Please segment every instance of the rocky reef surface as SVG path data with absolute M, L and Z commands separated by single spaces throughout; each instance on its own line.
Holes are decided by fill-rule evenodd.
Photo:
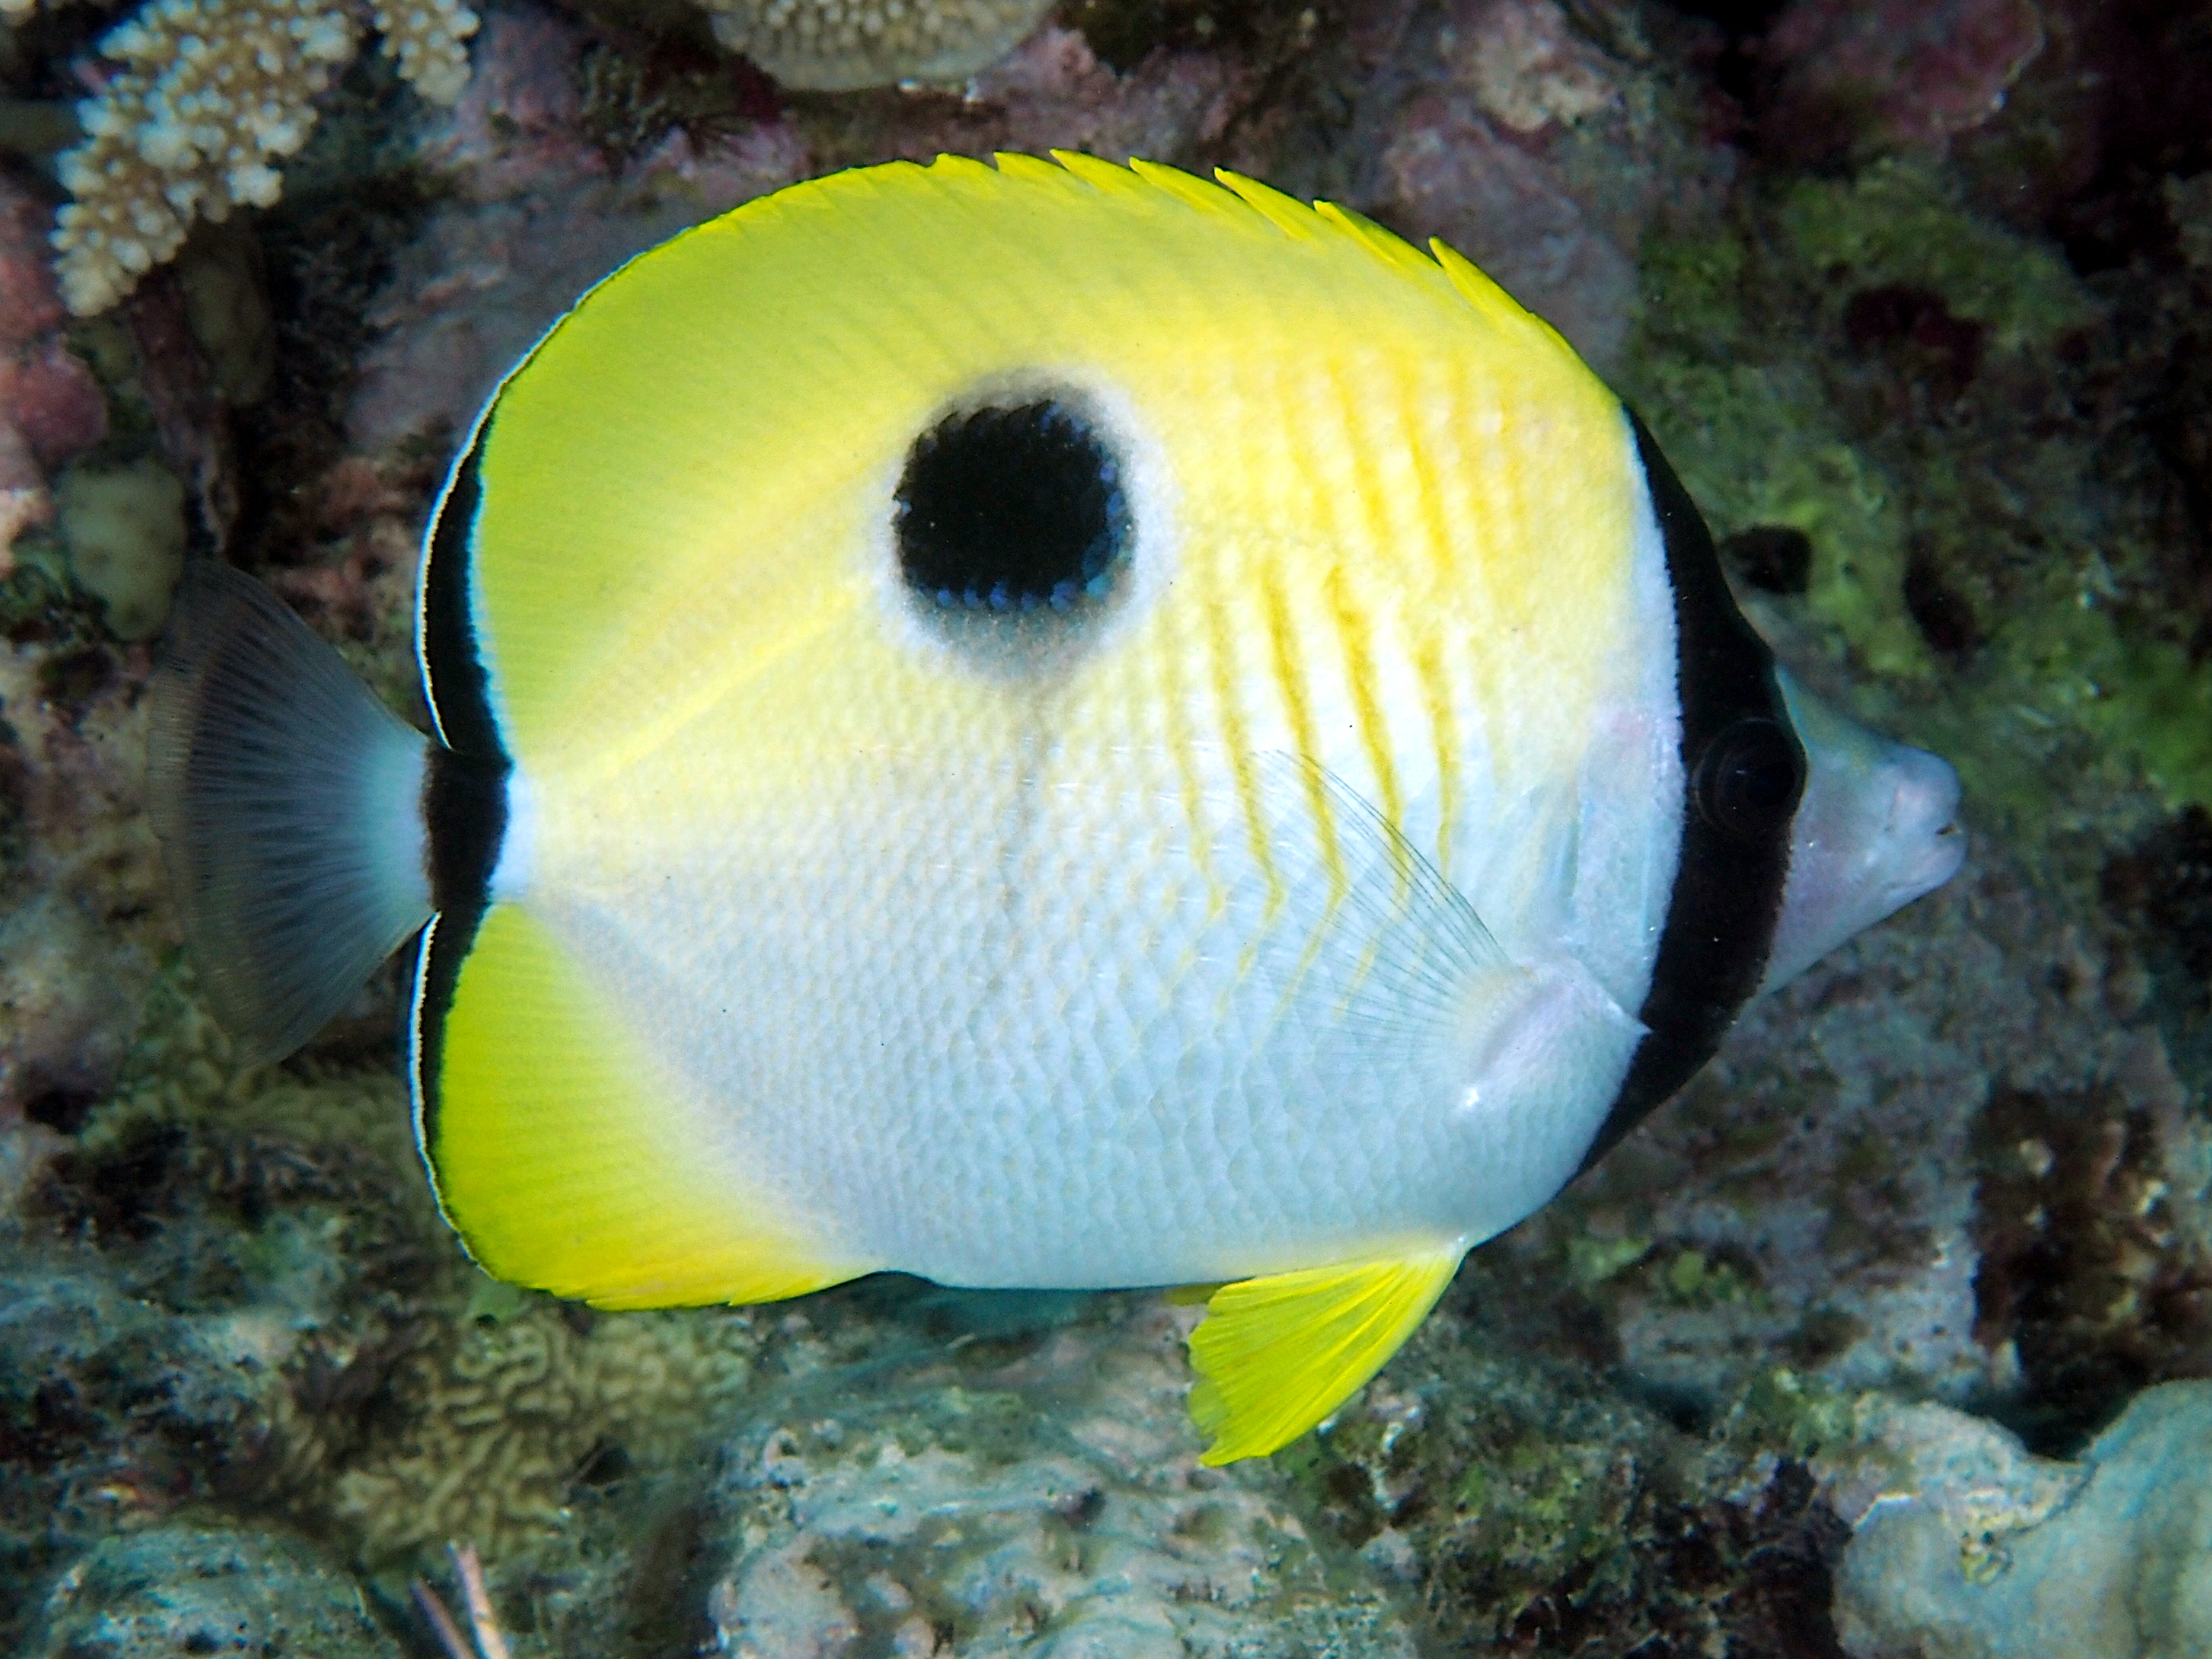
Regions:
M 442 7 L 437 72 L 369 53 L 307 65 L 281 168 L 100 309 L 64 286 L 47 234 L 115 62 L 98 52 L 126 8 L 0 3 L 0 1649 L 43 1656 L 436 1652 L 408 1589 L 451 1538 L 477 1546 L 515 1654 L 793 1656 L 1588 1654 L 1894 1656 L 2197 1653 L 2212 1641 L 2203 1450 L 2211 1436 L 2212 1207 L 2212 22 L 2166 0 L 1066 0 L 1009 52 L 960 82 L 796 93 L 732 53 L 704 10 L 633 0 Z M 401 708 L 419 709 L 409 643 L 417 538 L 454 445 L 498 376 L 590 280 L 681 226 L 805 175 L 884 157 L 1054 147 L 1239 169 L 1460 246 L 1562 330 L 1641 410 L 1710 516 L 1746 608 L 1799 674 L 1844 708 L 1958 763 L 1975 850 L 1961 878 L 1752 1011 L 1709 1070 L 1559 1201 L 1471 1259 L 1434 1318 L 1334 1422 L 1266 1462 L 1205 1470 L 1183 1410 L 1188 1311 L 1146 1296 L 958 1295 L 894 1277 L 768 1309 L 608 1315 L 505 1289 L 474 1273 L 439 1222 L 410 1148 L 389 975 L 294 1060 L 245 1068 L 195 1002 L 142 806 L 149 646 L 186 553 L 221 555 L 263 575 Z M 369 11 L 301 3 L 308 14 L 356 43 Z

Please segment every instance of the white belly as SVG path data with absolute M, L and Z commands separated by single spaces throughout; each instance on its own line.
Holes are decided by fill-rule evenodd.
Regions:
M 713 836 L 693 814 L 672 806 L 666 841 L 567 866 L 538 861 L 527 901 L 587 963 L 648 1042 L 728 1126 L 733 1157 L 856 1255 L 955 1284 L 1080 1286 L 1210 1281 L 1362 1255 L 1395 1237 L 1489 1237 L 1541 1204 L 1571 1176 L 1620 1085 L 1639 1030 L 1571 954 L 1530 942 L 1532 920 L 1569 914 L 1585 873 L 1573 858 L 1538 862 L 1566 892 L 1529 882 L 1528 861 L 1507 861 L 1484 921 L 1518 945 L 1510 960 L 1435 873 L 1341 792 L 1330 814 L 1338 849 L 1333 880 L 1295 768 L 1266 769 L 1264 817 L 1279 825 L 1264 866 L 1232 833 L 1209 833 L 1197 853 L 1182 801 L 1110 768 L 1090 787 L 1054 787 L 1048 767 L 957 776 L 895 813 L 854 811 L 831 799 L 752 832 Z M 1553 799 L 1520 805 L 1532 844 L 1574 846 L 1583 807 L 1571 781 Z M 1232 779 L 1205 795 L 1211 830 L 1237 820 Z

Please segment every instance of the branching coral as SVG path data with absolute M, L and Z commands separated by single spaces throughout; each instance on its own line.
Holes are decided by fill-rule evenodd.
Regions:
M 147 270 L 173 256 L 196 219 L 222 222 L 236 205 L 266 206 L 276 200 L 283 183 L 276 165 L 301 149 L 315 121 L 314 104 L 357 52 L 363 20 L 354 0 L 154 0 L 102 39 L 101 54 L 120 66 L 100 94 L 79 106 L 87 142 L 60 158 L 60 178 L 76 199 L 62 210 L 54 239 L 64 299 L 76 315 L 96 314 L 125 296 Z M 382 0 L 367 9 L 402 76 L 433 102 L 455 102 L 467 80 L 465 42 L 479 21 L 459 0 Z

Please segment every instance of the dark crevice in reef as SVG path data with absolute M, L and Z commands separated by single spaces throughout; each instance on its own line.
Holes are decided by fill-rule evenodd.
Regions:
M 2060 1096 L 1999 1088 L 1976 1127 L 1977 1339 L 1995 1352 L 2008 1343 L 2019 1362 L 2020 1392 L 1990 1407 L 2037 1452 L 2069 1456 L 2143 1388 L 2174 1378 L 2212 1376 L 2212 1253 L 2172 1191 L 2156 1110 L 2111 1089 Z
M 2121 267 L 2144 252 L 2170 259 L 2175 249 L 2174 229 L 2163 202 L 2164 179 L 2191 175 L 2212 165 L 2212 14 L 2194 0 L 2100 0 L 2064 9 L 2061 48 L 2071 47 L 2085 72 L 2075 77 L 2075 96 L 2088 102 L 2077 124 L 2094 146 L 2077 165 L 2087 176 L 2056 206 L 2048 224 L 2075 269 L 2085 275 Z
M 380 54 L 366 54 L 328 98 L 306 149 L 287 167 L 283 198 L 254 223 L 275 338 L 272 380 L 265 397 L 233 414 L 239 452 L 240 514 L 235 543 L 246 564 L 294 562 L 317 538 L 311 516 L 320 496 L 304 486 L 349 452 L 343 420 L 363 353 L 375 337 L 374 302 L 392 274 L 394 260 L 438 203 L 440 189 L 392 135 L 404 131 L 414 98 Z
M 2113 860 L 2106 867 L 2103 886 L 2106 905 L 2147 925 L 2155 942 L 2195 985 L 2197 1001 L 2212 994 L 2212 812 L 2192 804 L 2147 838 L 2135 852 Z
M 2144 837 L 2134 848 L 2109 860 L 2102 872 L 2102 895 L 2107 911 L 2130 930 L 2133 955 L 2142 965 L 2148 998 L 2144 1010 L 2158 1024 L 2173 1067 L 2182 1077 L 2212 1077 L 2212 812 L 2193 804 Z
M 1716 25 L 1723 38 L 1721 52 L 1713 66 L 1714 77 L 1721 91 L 1740 104 L 1751 104 L 1756 94 L 1760 76 L 1759 40 L 1784 7 L 1784 0 L 1678 0 L 1672 9 L 1681 15 Z

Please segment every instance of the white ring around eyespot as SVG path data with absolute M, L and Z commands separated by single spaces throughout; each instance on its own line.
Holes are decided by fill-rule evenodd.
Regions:
M 1165 449 L 1125 390 L 1089 368 L 1042 364 L 976 378 L 932 406 L 865 486 L 866 556 L 878 611 L 891 637 L 903 647 L 955 670 L 995 678 L 1025 679 L 1048 674 L 1066 663 L 1106 650 L 1152 610 L 1172 578 L 1180 542 L 1176 507 L 1180 496 Z M 1129 520 L 1129 541 L 1113 592 L 1105 604 L 1063 613 L 1045 610 L 1006 613 L 1010 627 L 1001 649 L 978 649 L 979 630 L 948 625 L 948 612 L 910 586 L 902 574 L 894 524 L 896 493 L 915 440 L 949 417 L 983 408 L 1014 406 L 1054 401 L 1075 412 L 1103 440 L 1114 456 Z M 963 610 L 949 615 L 963 622 L 970 614 Z

